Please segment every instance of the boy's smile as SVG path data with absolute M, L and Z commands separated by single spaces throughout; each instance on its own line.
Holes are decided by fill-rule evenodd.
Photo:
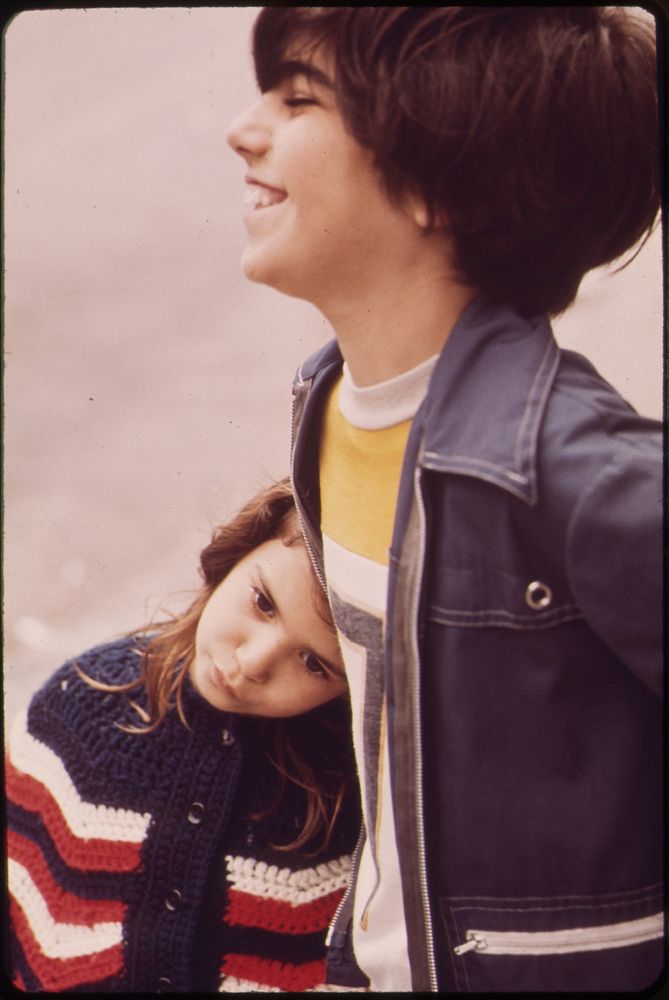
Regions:
M 245 176 L 246 187 L 244 195 L 244 204 L 249 207 L 252 212 L 258 211 L 261 208 L 266 208 L 281 203 L 286 197 L 286 193 L 277 189 L 264 184 L 250 175 Z

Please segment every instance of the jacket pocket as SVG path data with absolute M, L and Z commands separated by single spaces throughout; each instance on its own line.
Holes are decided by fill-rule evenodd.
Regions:
M 430 601 L 429 618 L 437 624 L 470 628 L 493 627 L 520 630 L 546 629 L 581 618 L 582 614 L 563 581 L 553 579 L 550 574 L 529 571 L 523 575 L 505 573 L 491 569 L 477 570 L 447 567 L 437 582 Z
M 585 897 L 515 899 L 467 898 L 441 899 L 441 910 L 456 984 L 459 991 L 638 991 L 652 985 L 662 970 L 664 923 L 661 884 L 632 892 Z

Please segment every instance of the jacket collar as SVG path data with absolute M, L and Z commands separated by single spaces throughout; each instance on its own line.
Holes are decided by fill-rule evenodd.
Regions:
M 523 319 L 511 309 L 476 300 L 462 315 L 452 331 L 438 361 L 421 413 L 424 435 L 421 463 L 425 468 L 474 476 L 493 482 L 533 505 L 537 499 L 536 453 L 539 429 L 559 361 L 559 352 L 546 315 Z
M 427 469 L 477 477 L 494 483 L 533 505 L 537 499 L 536 451 L 539 428 L 559 361 L 559 351 L 546 315 L 523 319 L 510 308 L 493 305 L 484 299 L 476 299 L 463 313 L 451 332 L 435 368 L 426 397 L 413 421 L 422 432 L 422 443 L 417 462 Z M 296 379 L 306 383 L 330 366 L 341 364 L 342 357 L 335 340 L 330 342 L 304 363 Z
M 343 357 L 339 348 L 337 341 L 333 339 L 305 360 L 301 366 L 298 372 L 295 380 L 298 385 L 303 382 L 307 382 L 316 376 L 320 371 L 333 364 L 341 365 L 343 361 Z

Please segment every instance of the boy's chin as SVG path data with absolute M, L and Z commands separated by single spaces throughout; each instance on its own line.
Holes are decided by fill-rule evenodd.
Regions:
M 244 252 L 241 259 L 241 269 L 244 276 L 249 281 L 269 287 L 281 293 L 291 297 L 312 301 L 304 282 L 296 280 L 296 273 L 288 273 L 290 269 L 272 263 L 249 247 Z
M 243 274 L 246 279 L 255 283 L 266 284 L 274 287 L 274 282 L 272 279 L 272 273 L 273 269 L 264 258 L 265 255 L 261 254 L 252 245 L 248 245 L 242 253 L 241 262 L 241 269 Z

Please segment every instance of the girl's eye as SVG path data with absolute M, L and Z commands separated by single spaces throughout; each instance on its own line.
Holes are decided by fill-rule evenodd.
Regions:
M 307 673 L 325 680 L 329 678 L 329 672 L 316 655 L 310 652 L 307 651 L 300 653 Z
M 274 612 L 274 606 L 272 602 L 262 590 L 254 586 L 252 588 L 252 599 L 255 606 L 264 616 L 271 616 Z

